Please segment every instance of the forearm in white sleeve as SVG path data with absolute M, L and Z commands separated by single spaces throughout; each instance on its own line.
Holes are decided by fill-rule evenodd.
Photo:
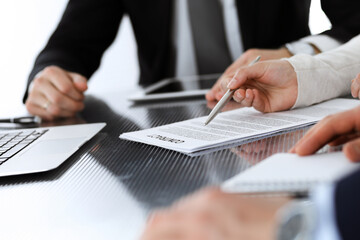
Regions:
M 360 35 L 359 35 L 339 48 L 313 56 L 301 54 L 294 56 L 286 60 L 293 66 L 297 75 L 298 90 L 298 94 L 296 102 L 293 107 L 294 108 L 307 106 L 333 98 L 349 94 L 351 90 L 351 80 L 356 77 L 356 73 L 360 73 Z

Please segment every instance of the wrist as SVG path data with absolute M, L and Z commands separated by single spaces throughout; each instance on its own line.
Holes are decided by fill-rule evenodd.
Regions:
M 286 58 L 292 57 L 293 55 L 288 49 L 288 47 L 287 49 L 284 45 L 284 47 L 282 47 L 278 50 L 281 51 L 283 56 Z

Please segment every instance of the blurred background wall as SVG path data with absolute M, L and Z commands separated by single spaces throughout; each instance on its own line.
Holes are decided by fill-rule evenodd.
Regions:
M 49 36 L 54 29 L 58 22 L 66 5 L 67 0 L 12 0 L 10 1 L 0 1 L 0 114 L 0 118 L 11 112 L 15 115 L 22 115 L 25 111 L 21 101 L 28 75 L 31 69 L 36 56 L 46 43 Z M 136 48 L 129 18 L 125 18 L 121 26 L 117 37 L 114 43 L 107 51 L 103 59 L 101 67 L 91 80 L 89 88 L 89 92 L 95 91 L 100 92 L 113 91 L 113 89 L 130 89 L 136 87 L 139 70 L 137 65 Z M 320 5 L 320 0 L 313 0 L 312 4 L 310 20 L 310 28 L 313 33 L 318 33 L 331 27 L 330 23 L 321 10 Z M 12 111 L 15 105 L 17 111 Z

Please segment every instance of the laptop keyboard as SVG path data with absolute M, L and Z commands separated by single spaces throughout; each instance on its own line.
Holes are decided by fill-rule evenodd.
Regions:
M 0 132 L 0 165 L 2 164 L 9 159 L 19 152 L 24 149 L 41 136 L 48 130 L 44 129 L 46 130 L 21 130 L 13 132 L 3 133 Z

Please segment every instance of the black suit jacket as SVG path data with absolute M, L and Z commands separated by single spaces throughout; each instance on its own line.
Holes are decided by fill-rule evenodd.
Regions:
M 360 239 L 360 229 L 358 220 L 360 215 L 360 169 L 358 171 L 343 179 L 337 184 L 335 191 L 335 208 L 336 218 L 338 229 L 342 239 L 347 240 L 356 240 Z
M 147 85 L 174 75 L 174 51 L 171 40 L 172 35 L 173 5 L 173 0 L 86 0 L 70 0 L 59 24 L 43 50 L 37 58 L 29 77 L 28 84 L 32 81 L 37 72 L 50 65 L 57 65 L 69 71 L 77 72 L 89 78 L 99 66 L 102 55 L 113 41 L 117 33 L 123 15 L 128 14 L 131 20 L 138 48 L 138 56 L 140 67 L 140 85 Z M 310 0 L 236 0 L 244 48 L 277 48 L 286 43 L 301 38 L 310 34 L 308 23 Z M 333 25 L 332 29 L 326 33 L 342 42 L 346 41 L 360 33 L 360 15 L 357 11 L 360 7 L 360 1 L 348 0 L 324 0 L 322 4 L 323 8 Z

